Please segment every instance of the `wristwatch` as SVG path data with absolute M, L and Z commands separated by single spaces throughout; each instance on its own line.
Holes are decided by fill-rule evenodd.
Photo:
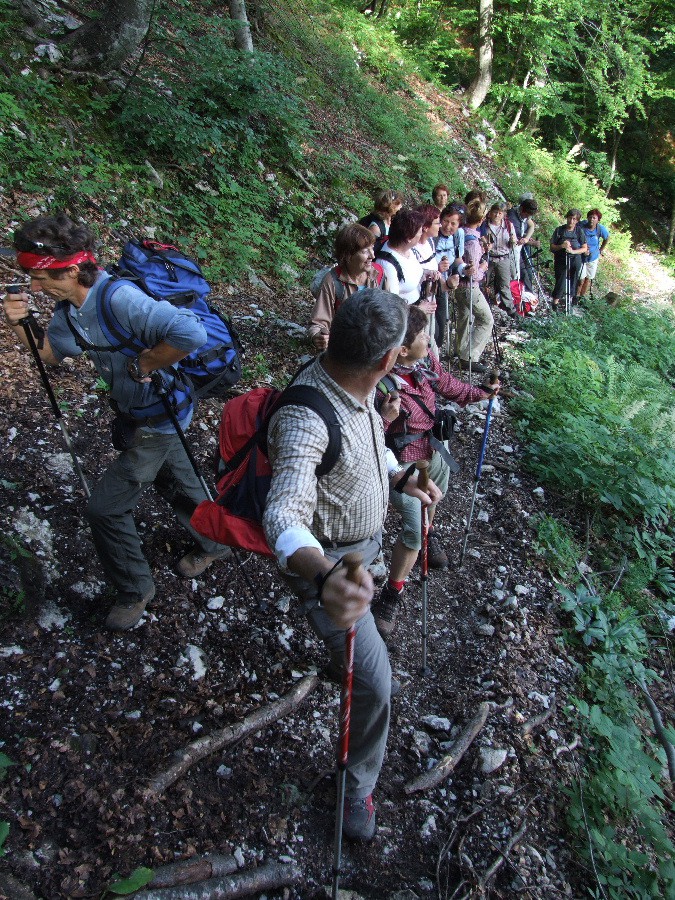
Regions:
M 397 467 L 388 472 L 388 477 L 390 479 L 399 474 L 406 471 L 407 467 L 405 465 L 399 464 Z
M 143 373 L 140 368 L 138 355 L 127 362 L 127 370 L 133 379 L 139 381 L 145 379 L 149 373 Z

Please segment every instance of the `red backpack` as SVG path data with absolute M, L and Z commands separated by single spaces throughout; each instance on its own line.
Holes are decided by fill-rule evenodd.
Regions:
M 317 413 L 326 424 L 329 440 L 321 462 L 316 469 L 317 478 L 327 474 L 335 464 L 341 451 L 341 431 L 333 405 L 318 389 L 306 384 L 291 385 L 282 391 L 271 387 L 257 388 L 227 402 L 223 409 L 219 432 L 218 495 L 215 501 L 207 500 L 199 504 L 193 513 L 190 524 L 200 534 L 216 542 L 269 556 L 274 555 L 267 543 L 262 526 L 262 519 L 273 472 L 267 454 L 267 432 L 271 416 L 285 405 L 305 406 Z
M 537 306 L 537 302 L 535 297 L 527 292 L 522 281 L 514 280 L 510 282 L 510 288 L 516 311 L 519 315 L 523 317 L 529 314 L 533 315 Z M 524 296 L 528 293 L 528 297 Z

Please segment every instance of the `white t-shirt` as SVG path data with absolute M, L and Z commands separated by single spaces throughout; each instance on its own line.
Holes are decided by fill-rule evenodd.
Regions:
M 423 268 L 412 251 L 410 257 L 406 257 L 390 247 L 387 241 L 381 249 L 390 253 L 395 257 L 401 268 L 404 280 L 400 280 L 396 267 L 390 261 L 378 257 L 377 260 L 383 269 L 388 283 L 390 292 L 398 295 L 410 305 L 418 301 L 420 294 L 420 285 L 423 275 Z

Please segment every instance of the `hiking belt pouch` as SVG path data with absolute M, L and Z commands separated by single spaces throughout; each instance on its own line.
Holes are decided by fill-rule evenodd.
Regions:
M 111 433 L 113 448 L 120 452 L 124 452 L 132 448 L 137 443 L 139 424 L 131 418 L 118 413 L 112 421 L 111 426 Z
M 448 441 L 453 439 L 456 420 L 456 418 L 450 410 L 444 409 L 437 409 L 436 412 L 434 425 L 432 429 L 432 434 L 438 441 Z

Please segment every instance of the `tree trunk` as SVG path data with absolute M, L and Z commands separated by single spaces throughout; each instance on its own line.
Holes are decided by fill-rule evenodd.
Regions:
M 605 195 L 607 198 L 609 195 L 615 178 L 617 165 L 617 156 L 619 144 L 622 133 L 619 129 L 614 129 L 612 149 L 610 171 L 609 180 Z
M 229 0 L 229 6 L 231 18 L 235 24 L 234 33 L 235 45 L 238 50 L 245 52 L 253 52 L 254 49 L 252 39 L 251 32 L 246 10 L 245 0 Z
M 479 33 L 478 56 L 478 72 L 474 80 L 468 89 L 466 99 L 469 106 L 473 110 L 478 109 L 483 102 L 491 86 L 492 76 L 493 45 L 492 36 L 493 0 L 479 0 Z
M 538 126 L 540 109 L 541 105 L 540 103 L 535 101 L 535 103 L 530 108 L 528 119 L 528 128 L 534 133 Z M 535 88 L 542 89 L 545 87 L 545 80 L 541 78 L 535 78 L 534 84 Z
M 511 70 L 507 84 L 507 89 L 511 87 L 515 81 L 520 64 L 520 62 L 526 41 L 524 33 L 520 40 L 514 61 Z M 508 101 L 508 89 L 504 95 L 498 109 L 497 116 L 501 116 L 505 108 Z M 532 0 L 528 0 L 524 14 L 526 19 L 530 12 Z M 529 77 L 529 71 L 526 79 Z
M 524 107 L 525 100 L 523 99 L 520 104 L 516 114 L 509 128 L 509 133 L 514 133 L 518 126 Z M 527 88 L 531 72 L 529 70 L 524 78 L 523 85 L 523 91 Z
M 110 0 L 100 17 L 86 23 L 65 38 L 63 42 L 72 46 L 71 66 L 76 69 L 106 73 L 119 71 L 123 63 L 137 51 L 148 32 L 153 6 L 153 0 Z

